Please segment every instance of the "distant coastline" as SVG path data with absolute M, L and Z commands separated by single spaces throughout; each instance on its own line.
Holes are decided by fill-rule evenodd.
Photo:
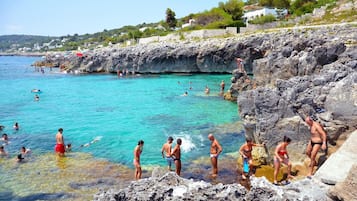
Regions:
M 37 57 L 44 56 L 48 53 L 44 52 L 13 52 L 9 53 L 5 52 L 0 52 L 0 56 L 22 56 Z

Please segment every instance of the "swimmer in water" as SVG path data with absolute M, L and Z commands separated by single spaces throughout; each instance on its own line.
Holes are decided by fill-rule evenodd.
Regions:
M 19 130 L 19 126 L 18 122 L 15 122 L 14 126 L 12 127 L 16 130 Z
M 2 136 L 1 140 L 4 141 L 5 144 L 8 144 L 9 139 L 7 134 L 5 132 Z

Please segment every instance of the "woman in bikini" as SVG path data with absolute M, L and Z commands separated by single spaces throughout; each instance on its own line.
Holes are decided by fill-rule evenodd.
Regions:
M 265 145 L 263 144 L 257 144 L 253 143 L 251 139 L 249 138 L 247 138 L 246 141 L 246 143 L 241 146 L 239 150 L 239 152 L 242 157 L 243 164 L 245 159 L 246 161 L 247 159 L 249 166 L 249 170 L 251 170 L 253 166 L 252 153 L 253 146 L 258 146 L 262 147 Z M 248 172 L 244 172 L 243 170 L 242 174 L 242 178 L 245 179 L 246 179 L 245 173 L 250 173 Z
M 280 169 L 281 163 L 282 163 L 288 166 L 288 178 L 293 178 L 293 176 L 291 174 L 291 166 L 292 166 L 289 160 L 289 156 L 287 151 L 287 147 L 291 141 L 292 140 L 288 137 L 284 136 L 283 140 L 276 148 L 274 154 L 275 152 L 274 159 L 274 183 L 272 183 L 276 185 L 278 184 L 277 180 L 277 176 Z M 285 182 L 288 183 L 288 182 L 289 181 Z
M 135 148 L 134 151 L 134 157 L 133 164 L 135 167 L 135 178 L 136 180 L 141 179 L 142 171 L 140 161 L 140 156 L 142 152 L 144 144 L 144 141 L 143 140 L 139 140 L 138 144 Z

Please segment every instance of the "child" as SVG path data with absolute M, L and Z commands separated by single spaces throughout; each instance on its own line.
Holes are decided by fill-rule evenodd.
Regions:
M 67 143 L 66 149 L 65 147 L 66 152 L 70 152 L 71 150 L 71 146 L 72 148 L 71 143 L 69 143 L 68 145 Z

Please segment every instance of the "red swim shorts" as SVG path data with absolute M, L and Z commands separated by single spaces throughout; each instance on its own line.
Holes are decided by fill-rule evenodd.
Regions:
M 56 144 L 55 148 L 55 152 L 61 153 L 65 153 L 65 146 L 62 144 Z

